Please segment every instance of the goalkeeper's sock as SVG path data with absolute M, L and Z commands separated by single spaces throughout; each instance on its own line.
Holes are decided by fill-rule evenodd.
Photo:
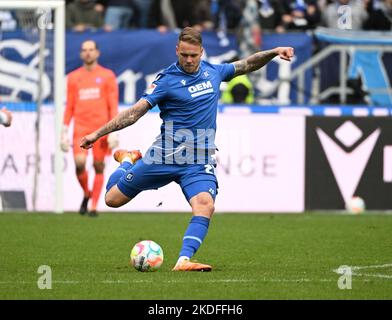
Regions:
M 131 162 L 124 160 L 120 165 L 112 174 L 109 178 L 106 187 L 106 191 L 109 191 L 113 186 L 117 184 L 118 180 L 119 181 L 123 174 L 133 166 Z
M 86 198 L 89 198 L 90 194 L 90 192 L 88 188 L 88 174 L 86 170 L 84 170 L 84 171 L 78 174 L 77 173 L 77 178 L 83 190 L 85 199 Z
M 182 257 L 186 257 L 191 258 L 196 252 L 199 248 L 203 241 L 208 231 L 209 224 L 210 220 L 206 217 L 202 216 L 193 216 L 191 220 L 183 238 L 183 244 L 179 256 Z
M 92 205 L 91 209 L 94 210 L 96 210 L 99 198 L 101 193 L 104 180 L 104 177 L 102 173 L 96 173 L 95 175 L 93 187 L 92 192 Z

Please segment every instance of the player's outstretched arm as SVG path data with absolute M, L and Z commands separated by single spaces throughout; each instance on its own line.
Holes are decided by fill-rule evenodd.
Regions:
M 275 57 L 278 56 L 284 60 L 291 61 L 291 59 L 294 55 L 294 49 L 291 47 L 278 47 L 271 50 L 261 51 L 251 55 L 247 58 L 234 62 L 235 72 L 234 76 L 245 74 L 259 69 L 265 65 Z
M 82 138 L 80 145 L 81 148 L 88 149 L 92 147 L 93 143 L 103 136 L 112 132 L 120 130 L 133 124 L 140 119 L 143 115 L 147 113 L 151 106 L 145 99 L 140 99 L 134 106 L 117 114 L 117 116 L 115 117 L 96 131 Z

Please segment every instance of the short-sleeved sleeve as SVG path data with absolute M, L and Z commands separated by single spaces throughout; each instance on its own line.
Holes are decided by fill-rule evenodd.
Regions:
M 154 81 L 151 83 L 142 96 L 142 98 L 148 101 L 151 106 L 152 107 L 159 103 L 166 98 L 167 91 L 165 78 L 166 78 L 164 74 L 158 74 Z
M 221 64 L 215 65 L 219 72 L 221 76 L 222 81 L 228 81 L 232 79 L 235 73 L 235 69 L 234 64 L 230 63 L 223 63 L 225 64 Z

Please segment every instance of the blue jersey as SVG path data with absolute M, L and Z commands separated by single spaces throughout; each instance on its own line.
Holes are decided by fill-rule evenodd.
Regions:
M 198 72 L 193 74 L 185 73 L 177 62 L 171 65 L 158 75 L 152 84 L 142 97 L 148 101 L 152 107 L 158 105 L 160 112 L 160 116 L 163 121 L 160 134 L 149 150 L 146 155 L 152 162 L 170 163 L 210 163 L 212 155 L 216 149 L 215 142 L 217 107 L 220 92 L 219 88 L 222 81 L 229 81 L 234 75 L 235 69 L 233 64 L 211 64 L 202 60 Z

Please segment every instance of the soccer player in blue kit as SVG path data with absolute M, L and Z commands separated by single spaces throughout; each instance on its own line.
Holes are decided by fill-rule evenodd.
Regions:
M 203 52 L 201 34 L 195 29 L 188 27 L 183 29 L 179 36 L 176 48 L 177 62 L 171 65 L 158 75 L 142 97 L 130 108 L 121 112 L 109 122 L 94 132 L 82 138 L 80 146 L 87 149 L 92 147 L 93 143 L 103 136 L 132 125 L 153 107 L 158 104 L 162 121 L 161 132 L 143 158 L 139 151 L 117 150 L 113 156 L 121 164 L 108 180 L 105 201 L 109 207 L 119 207 L 127 203 L 143 190 L 157 189 L 174 181 L 179 184 L 192 209 L 193 215 L 185 232 L 178 260 L 172 271 L 212 271 L 211 265 L 194 262 L 190 260 L 199 248 L 207 233 L 210 221 L 214 212 L 214 203 L 218 188 L 218 184 L 214 171 L 215 165 L 213 155 L 216 148 L 214 141 L 216 128 L 217 105 L 220 93 L 219 89 L 221 81 L 229 81 L 234 77 L 260 69 L 276 56 L 288 61 L 294 56 L 294 50 L 290 47 L 278 47 L 271 50 L 261 51 L 234 63 L 212 64 L 201 60 Z

